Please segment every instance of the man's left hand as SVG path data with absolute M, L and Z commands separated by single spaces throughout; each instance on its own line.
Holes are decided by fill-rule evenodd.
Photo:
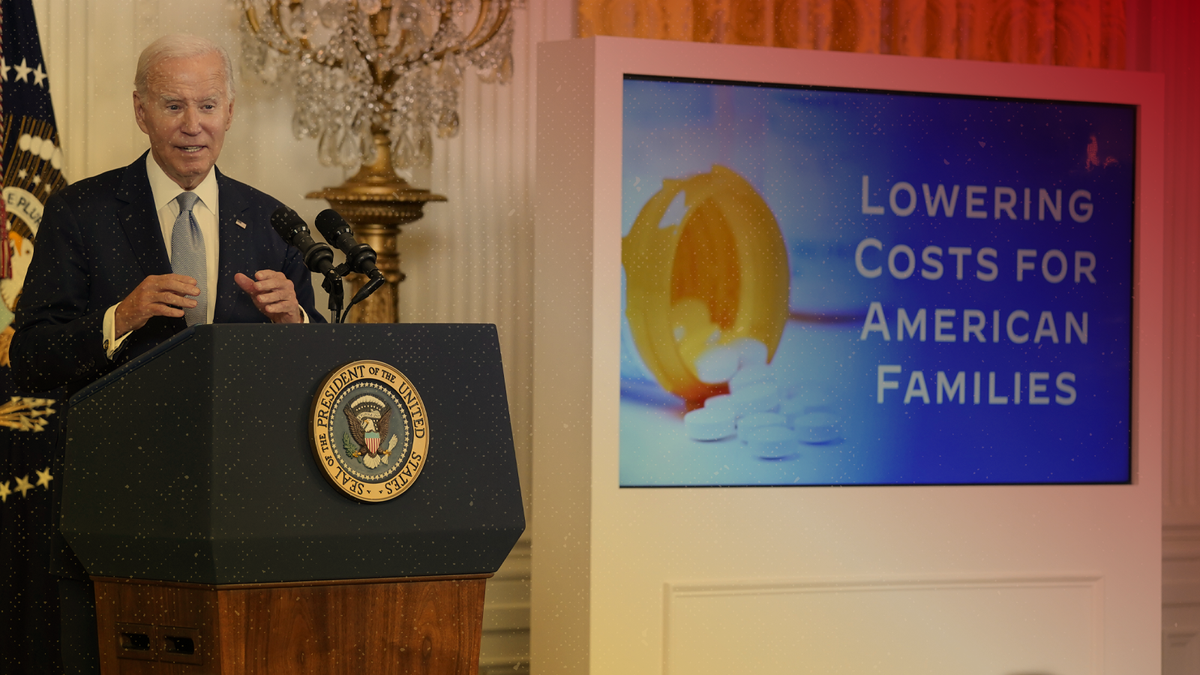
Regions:
M 235 281 L 240 288 L 250 295 L 257 309 L 274 323 L 301 323 L 303 318 L 295 293 L 293 282 L 281 272 L 270 270 L 256 271 L 254 280 L 241 273 L 235 275 Z

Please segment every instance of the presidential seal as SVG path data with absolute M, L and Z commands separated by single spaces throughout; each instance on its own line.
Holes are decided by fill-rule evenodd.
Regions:
M 383 502 L 397 497 L 411 487 L 421 472 L 427 458 L 429 432 L 424 405 L 412 382 L 394 367 L 378 361 L 362 360 L 345 365 L 329 373 L 321 384 L 310 411 L 310 439 L 314 456 L 325 478 L 337 489 L 353 499 L 365 502 Z

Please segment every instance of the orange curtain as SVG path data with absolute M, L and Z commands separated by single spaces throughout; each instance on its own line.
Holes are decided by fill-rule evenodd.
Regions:
M 1089 67 L 1125 68 L 1125 0 L 578 0 L 579 37 L 602 35 L 768 46 Z

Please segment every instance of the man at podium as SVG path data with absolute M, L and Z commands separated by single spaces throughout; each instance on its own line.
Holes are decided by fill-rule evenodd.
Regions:
M 151 149 L 128 166 L 88 178 L 58 191 L 48 200 L 22 295 L 17 306 L 10 352 L 13 375 L 19 389 L 58 398 L 60 414 L 52 418 L 52 430 L 60 433 L 66 397 L 191 325 L 199 323 L 324 322 L 315 308 L 310 276 L 297 249 L 286 244 L 271 227 L 270 216 L 281 204 L 276 199 L 222 174 L 215 166 L 233 115 L 235 93 L 231 63 L 226 51 L 204 38 L 172 34 L 156 41 L 143 50 L 136 69 L 133 105 L 136 122 L 149 138 Z M 86 573 L 55 527 L 50 568 L 60 579 L 63 661 L 66 672 L 99 673 L 93 595 Z M 63 464 L 61 435 L 52 465 L 58 475 Z M 56 521 L 62 481 L 54 481 Z
M 222 174 L 215 166 L 233 116 L 235 92 L 228 53 L 204 38 L 171 34 L 145 48 L 138 62 L 133 100 L 137 123 L 150 139 L 150 151 L 129 165 L 73 184 L 49 198 L 17 313 L 11 351 L 13 372 L 19 388 L 40 393 L 64 388 L 71 393 L 195 323 L 322 321 L 316 309 L 309 274 L 297 249 L 288 246 L 270 227 L 270 214 L 282 204 L 272 197 Z

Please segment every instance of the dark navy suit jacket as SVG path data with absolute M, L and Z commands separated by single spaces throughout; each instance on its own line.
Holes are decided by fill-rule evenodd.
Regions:
M 26 392 L 49 392 L 65 388 L 68 395 L 186 328 L 183 318 L 155 317 L 130 335 L 113 361 L 108 358 L 102 339 L 103 316 L 108 308 L 124 299 L 146 276 L 172 272 L 148 180 L 144 155 L 130 165 L 64 187 L 49 198 L 38 230 L 34 253 L 17 307 L 10 353 L 13 373 L 19 389 Z M 286 244 L 271 227 L 270 216 L 281 202 L 217 171 L 219 198 L 219 268 L 214 323 L 268 322 L 234 280 L 236 272 L 252 275 L 262 269 L 282 271 L 293 281 L 298 301 L 313 322 L 325 321 L 315 308 L 310 276 L 297 249 Z

